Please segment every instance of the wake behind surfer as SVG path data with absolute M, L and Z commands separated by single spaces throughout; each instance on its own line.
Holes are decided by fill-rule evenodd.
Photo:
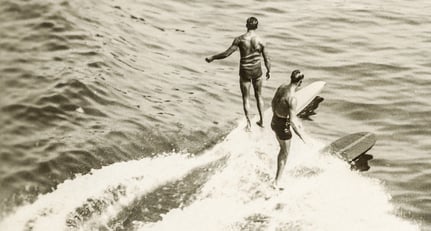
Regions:
M 262 89 L 262 78 L 261 55 L 264 61 L 267 72 L 266 73 L 266 79 L 270 79 L 270 70 L 271 66 L 267 52 L 263 41 L 256 32 L 258 25 L 258 21 L 254 16 L 247 19 L 246 24 L 247 32 L 235 38 L 231 46 L 226 51 L 206 58 L 204 59 L 209 63 L 217 59 L 223 59 L 229 56 L 239 48 L 240 52 L 239 80 L 243 103 L 243 107 L 247 123 L 246 130 L 250 132 L 251 126 L 249 112 L 250 105 L 249 101 L 250 95 L 250 86 L 252 83 L 253 87 L 260 119 L 257 123 L 259 126 L 263 127 L 263 116 L 262 112 L 263 108 Z
M 297 116 L 296 106 L 297 108 L 297 100 L 295 94 L 297 88 L 301 85 L 304 75 L 298 70 L 294 70 L 291 75 L 289 84 L 283 84 L 279 86 L 272 100 L 272 107 L 273 115 L 271 123 L 271 127 L 275 133 L 280 147 L 277 160 L 277 168 L 274 183 L 275 188 L 279 189 L 279 181 L 282 175 L 286 162 L 290 147 L 292 135 L 290 127 L 291 126 L 300 139 L 304 141 L 304 133 L 302 124 Z

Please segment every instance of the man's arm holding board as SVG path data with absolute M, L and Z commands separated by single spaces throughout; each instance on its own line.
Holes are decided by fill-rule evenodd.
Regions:
M 297 109 L 297 101 L 295 97 L 291 97 L 289 100 L 289 106 L 290 104 L 289 110 L 289 114 L 290 122 L 294 131 L 303 142 L 304 142 L 305 144 L 303 127 L 301 122 L 297 116 L 296 107 Z

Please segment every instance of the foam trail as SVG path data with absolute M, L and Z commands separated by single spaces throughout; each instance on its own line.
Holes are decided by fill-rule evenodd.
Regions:
M 135 199 L 159 186 L 171 181 L 179 179 L 195 168 L 210 162 L 217 160 L 216 156 L 189 157 L 183 154 L 171 153 L 169 156 L 116 163 L 97 170 L 92 170 L 88 175 L 82 175 L 58 185 L 56 190 L 50 193 L 39 196 L 34 203 L 21 207 L 15 212 L 0 223 L 0 230 L 24 230 L 27 228 L 33 230 L 63 230 L 67 228 L 67 222 L 70 229 L 70 223 L 76 210 L 93 202 L 100 202 L 106 205 L 103 218 L 107 220 L 121 211 L 121 207 L 126 206 Z
M 187 154 L 177 153 L 167 153 L 163 156 L 116 163 L 102 168 L 92 170 L 89 174 L 77 176 L 58 185 L 54 191 L 40 196 L 32 203 L 21 207 L 0 222 L 0 230 L 24 230 L 28 229 L 35 230 L 96 229 L 100 226 L 105 225 L 123 209 L 136 199 L 141 197 L 156 188 L 169 182 L 181 179 L 193 170 L 200 167 L 226 157 L 231 152 L 227 152 L 226 148 L 234 153 L 236 149 L 241 149 L 241 145 L 237 144 L 238 139 L 246 139 L 242 127 L 245 126 L 245 121 L 241 121 L 239 127 L 235 129 L 226 137 L 225 141 L 197 157 L 193 157 Z M 78 210 L 84 210 L 89 213 L 89 217 L 80 217 Z M 102 215 L 92 218 L 96 213 L 102 213 Z
M 231 142 L 236 145 L 231 147 L 230 159 L 227 165 L 213 176 L 204 186 L 194 202 L 188 207 L 175 209 L 164 215 L 162 220 L 154 223 L 147 223 L 135 222 L 136 229 L 141 230 L 419 230 L 417 224 L 395 216 L 396 210 L 390 202 L 391 197 L 384 189 L 380 181 L 366 177 L 357 172 L 350 171 L 348 164 L 334 157 L 319 152 L 324 145 L 315 140 L 312 145 L 304 145 L 295 135 L 292 141 L 292 145 L 284 176 L 280 184 L 287 188 L 281 192 L 271 189 L 270 183 L 275 173 L 276 155 L 278 151 L 278 145 L 270 129 L 258 129 L 249 134 L 239 134 L 235 137 L 231 137 Z
M 171 153 L 166 156 L 118 163 L 95 170 L 90 173 L 62 183 L 52 192 L 41 196 L 33 203 L 19 208 L 0 224 L 0 230 L 96 230 L 102 227 L 109 230 L 108 222 L 136 200 L 158 187 L 182 178 L 196 168 L 229 156 L 227 163 L 214 174 L 203 186 L 190 205 L 168 211 L 160 221 L 149 223 L 134 221 L 134 228 L 138 230 L 419 230 L 416 224 L 402 219 L 395 215 L 396 211 L 390 202 L 390 198 L 379 181 L 349 170 L 348 164 L 331 156 L 319 153 L 322 146 L 318 141 L 305 145 L 294 135 L 292 141 L 291 150 L 281 184 L 287 188 L 281 192 L 273 190 L 270 185 L 275 173 L 276 157 L 278 146 L 267 120 L 264 129 L 254 126 L 251 133 L 244 132 L 244 121 L 221 142 L 212 149 L 197 157 L 192 157 L 177 153 Z M 93 204 L 102 205 L 85 219 L 75 217 L 79 209 L 89 207 Z M 269 119 L 268 110 L 265 115 Z

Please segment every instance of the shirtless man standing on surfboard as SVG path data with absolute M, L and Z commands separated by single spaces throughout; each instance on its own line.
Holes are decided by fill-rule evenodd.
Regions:
M 267 70 L 265 78 L 270 79 L 270 66 L 269 58 L 262 40 L 255 31 L 258 25 L 258 20 L 254 17 L 249 17 L 246 22 L 247 32 L 239 37 L 235 38 L 231 46 L 225 51 L 216 55 L 205 58 L 205 60 L 209 63 L 216 59 L 223 59 L 229 56 L 239 48 L 240 52 L 240 65 L 239 69 L 240 83 L 240 87 L 242 95 L 244 112 L 247 120 L 247 125 L 246 130 L 251 131 L 251 125 L 249 115 L 250 84 L 252 83 L 257 102 L 257 106 L 260 118 L 260 120 L 256 123 L 263 128 L 263 116 L 262 112 L 263 108 L 263 101 L 261 93 L 262 85 L 262 79 L 261 56 L 263 56 L 265 66 Z
M 291 126 L 300 139 L 304 141 L 304 133 L 301 122 L 298 118 L 296 109 L 297 105 L 297 100 L 295 96 L 296 89 L 301 85 L 304 75 L 298 70 L 294 70 L 291 75 L 291 80 L 290 84 L 284 84 L 280 85 L 275 94 L 272 101 L 273 117 L 271 123 L 271 127 L 275 133 L 280 146 L 280 150 L 278 155 L 276 177 L 275 175 L 274 188 L 281 189 L 278 185 L 285 166 L 290 147 L 292 135 L 290 128 Z

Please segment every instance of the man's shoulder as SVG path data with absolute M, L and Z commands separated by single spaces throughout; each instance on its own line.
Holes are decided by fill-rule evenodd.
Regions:
M 235 37 L 233 42 L 238 45 L 244 38 L 243 39 L 243 35 L 241 35 L 236 37 Z
M 288 89 L 286 88 L 290 85 L 286 83 L 282 83 L 284 84 L 279 85 L 278 89 L 280 90 L 284 90 L 284 91 Z
M 261 44 L 264 44 L 264 40 L 261 36 L 256 33 L 255 34 L 253 38 L 258 42 Z
M 285 97 L 285 100 L 289 101 L 293 99 L 296 99 L 296 95 L 295 94 L 291 94 L 289 88 L 290 84 L 286 83 L 281 84 L 277 89 L 277 91 L 284 99 Z
M 235 38 L 242 39 L 255 39 L 262 40 L 262 37 L 258 34 L 255 32 L 253 34 L 249 34 L 247 31 L 246 33 L 244 33 L 240 35 L 237 37 Z
M 246 39 L 247 37 L 247 33 L 243 33 L 245 34 L 242 34 L 236 37 L 235 40 L 241 41 Z

